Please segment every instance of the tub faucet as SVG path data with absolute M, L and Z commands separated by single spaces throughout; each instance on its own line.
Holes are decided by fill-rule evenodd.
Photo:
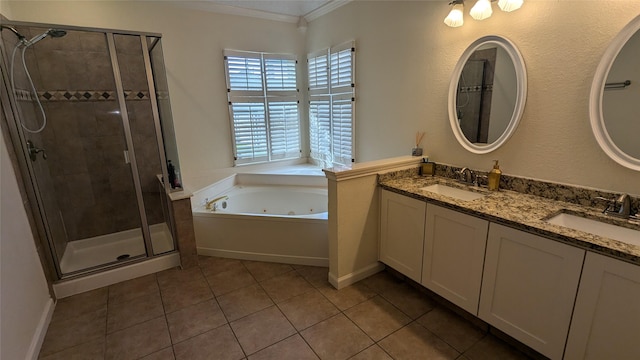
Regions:
M 631 201 L 629 195 L 625 194 L 621 194 L 619 197 L 611 199 L 601 197 L 597 197 L 597 199 L 604 200 L 608 202 L 607 206 L 602 212 L 606 214 L 612 216 L 624 218 L 629 218 L 631 214 L 630 215 L 631 205 Z
M 217 207 L 217 205 L 216 203 L 221 200 L 225 200 L 228 199 L 228 196 L 224 195 L 226 196 L 221 196 L 213 199 L 211 200 L 206 201 L 205 206 L 206 209 L 216 211 Z
M 459 177 L 459 181 L 463 182 L 464 183 L 472 184 L 477 186 L 478 185 L 477 176 L 474 171 L 466 167 L 465 167 L 458 171 Z

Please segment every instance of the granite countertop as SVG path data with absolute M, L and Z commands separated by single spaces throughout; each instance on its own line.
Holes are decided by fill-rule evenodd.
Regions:
M 561 212 L 572 213 L 629 228 L 640 230 L 640 226 L 623 219 L 618 219 L 602 214 L 601 210 L 590 207 L 507 190 L 489 191 L 485 188 L 467 185 L 446 177 L 413 175 L 404 177 L 392 178 L 380 178 L 379 185 L 384 189 L 485 219 L 489 221 L 512 227 L 585 249 L 617 258 L 624 261 L 640 265 L 640 247 L 604 237 L 548 223 L 543 220 Z M 464 201 L 420 189 L 433 184 L 441 184 L 481 193 L 486 194 L 484 198 L 468 201 Z

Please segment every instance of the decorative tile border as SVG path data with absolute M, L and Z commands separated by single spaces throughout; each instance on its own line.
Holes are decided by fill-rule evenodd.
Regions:
M 33 98 L 30 91 L 24 90 L 16 89 L 14 93 L 17 101 L 31 101 Z
M 491 91 L 493 90 L 493 86 L 492 84 L 488 84 L 483 86 L 484 85 L 467 86 L 459 87 L 459 92 L 464 93 L 480 92 L 485 91 Z
M 45 91 L 38 91 L 38 97 L 41 102 L 62 102 L 69 101 L 73 102 L 82 101 L 113 101 L 117 100 L 117 93 L 113 90 L 49 90 Z M 149 90 L 124 90 L 125 99 L 130 100 L 148 100 L 150 95 Z M 17 101 L 33 101 L 34 99 L 33 93 L 27 90 L 16 89 L 15 93 Z M 163 95 L 168 98 L 168 94 Z
M 606 204 L 601 200 L 596 197 L 601 197 L 611 199 L 619 197 L 620 193 L 611 192 L 570 185 L 556 183 L 526 178 L 510 176 L 502 174 L 500 181 L 500 189 L 510 190 L 521 193 L 533 195 L 553 200 L 571 203 L 586 206 L 604 209 Z M 385 180 L 391 180 L 419 175 L 419 168 L 412 168 L 410 169 L 387 173 L 379 175 L 380 181 Z M 440 164 L 436 164 L 436 175 L 457 180 L 457 173 L 461 168 Z M 487 186 L 487 173 L 486 171 L 473 170 L 478 176 L 478 181 L 480 186 Z M 632 205 L 631 203 L 632 213 L 637 213 L 640 209 L 640 197 L 631 196 Z

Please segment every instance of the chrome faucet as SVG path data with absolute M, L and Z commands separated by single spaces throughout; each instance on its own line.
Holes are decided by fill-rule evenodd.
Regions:
M 474 171 L 466 167 L 465 167 L 458 171 L 459 177 L 459 181 L 477 186 L 478 185 L 477 176 Z
M 217 209 L 217 202 L 221 200 L 225 200 L 228 199 L 228 196 L 224 195 L 226 196 L 221 196 L 213 199 L 211 200 L 206 200 L 205 207 L 208 210 L 216 211 Z
M 608 215 L 623 218 L 629 218 L 631 214 L 630 215 L 631 205 L 631 200 L 628 194 L 621 194 L 619 197 L 611 199 L 601 197 L 597 197 L 597 199 L 604 200 L 608 202 L 606 207 L 602 212 Z

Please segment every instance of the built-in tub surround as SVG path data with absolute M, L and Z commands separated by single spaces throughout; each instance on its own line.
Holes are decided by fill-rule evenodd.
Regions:
M 318 176 L 262 174 L 236 174 L 200 190 L 195 192 L 192 208 L 198 254 L 252 260 L 269 261 L 308 265 L 327 266 L 328 260 L 327 229 L 327 197 L 326 178 Z
M 533 180 L 503 176 L 501 180 L 501 191 L 488 192 L 484 198 L 470 201 L 463 201 L 419 189 L 435 183 L 445 184 L 455 187 L 465 186 L 451 178 L 457 168 L 440 165 L 437 168 L 437 176 L 419 176 L 417 168 L 379 176 L 379 185 L 385 189 L 418 199 L 430 202 L 491 221 L 543 236 L 640 265 L 640 246 L 633 245 L 557 225 L 550 224 L 546 220 L 551 216 L 563 211 L 577 214 L 601 221 L 633 229 L 640 230 L 640 226 L 627 221 L 601 214 L 605 205 L 594 199 L 597 195 L 612 198 L 615 194 L 595 190 L 541 182 Z M 636 212 L 639 203 L 636 196 L 632 212 Z
M 192 194 L 187 191 L 179 191 L 166 195 L 166 201 L 170 202 L 170 206 L 174 219 L 174 232 L 177 246 L 180 256 L 181 267 L 184 269 L 198 266 L 198 260 L 194 228 L 194 223 L 191 208 L 191 198 Z

